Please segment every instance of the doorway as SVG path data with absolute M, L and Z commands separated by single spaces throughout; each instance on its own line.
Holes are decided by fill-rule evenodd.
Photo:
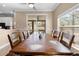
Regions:
M 28 18 L 28 31 L 31 33 L 35 32 L 33 31 L 46 32 L 46 16 L 44 15 L 29 15 Z

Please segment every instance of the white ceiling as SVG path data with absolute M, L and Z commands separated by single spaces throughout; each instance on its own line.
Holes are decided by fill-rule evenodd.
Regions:
M 28 7 L 28 3 L 0 3 L 0 10 L 1 14 L 3 12 L 10 12 L 14 10 L 16 11 L 54 11 L 55 9 L 59 4 L 57 3 L 34 3 L 34 5 L 36 9 L 37 10 L 35 10 L 32 8 Z M 4 7 L 2 6 L 5 5 Z

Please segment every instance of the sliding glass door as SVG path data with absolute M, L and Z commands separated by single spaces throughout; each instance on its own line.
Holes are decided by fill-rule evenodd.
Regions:
M 31 33 L 35 31 L 44 32 L 46 31 L 46 19 L 44 18 L 47 18 L 43 15 L 29 15 L 28 18 L 28 29 L 30 32 Z

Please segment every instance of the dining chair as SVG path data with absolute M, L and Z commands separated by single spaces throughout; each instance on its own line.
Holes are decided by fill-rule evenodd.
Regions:
M 30 34 L 29 32 L 25 31 L 22 32 L 24 40 L 28 38 Z
M 57 31 L 53 31 L 53 39 L 60 41 L 62 38 L 62 32 Z
M 8 34 L 8 38 L 10 43 L 10 45 L 12 49 L 21 42 L 20 32 L 19 34 L 19 32 L 13 32 L 12 34 Z
M 55 54 L 60 56 L 65 55 L 63 56 L 68 55 L 73 55 L 73 52 L 71 50 L 72 44 L 74 43 L 74 39 L 75 35 L 63 32 L 59 32 L 58 41 L 56 40 L 51 40 L 50 43 L 51 43 L 54 48 L 55 46 L 56 51 L 57 51 L 61 53 Z
M 23 32 L 22 32 L 24 40 L 26 39 L 25 33 Z
M 63 32 L 59 32 L 58 38 L 57 39 L 58 41 L 62 40 L 63 36 Z
M 31 34 L 33 34 L 28 31 L 27 32 L 27 39 Z
M 20 34 L 20 32 L 14 32 L 12 33 L 7 35 L 8 37 L 11 48 L 12 49 L 22 42 Z M 9 51 L 8 56 L 16 56 L 21 54 L 17 54 L 11 51 Z
M 62 32 L 56 31 L 53 32 L 53 37 L 55 38 L 59 38 L 57 37 L 61 35 L 59 34 Z
M 72 45 L 73 41 L 74 43 L 74 39 L 75 35 L 71 34 L 73 35 L 67 33 L 63 33 L 62 39 L 60 41 L 62 44 L 70 49 Z

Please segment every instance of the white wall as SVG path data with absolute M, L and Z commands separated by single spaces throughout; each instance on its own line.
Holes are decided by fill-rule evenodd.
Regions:
M 27 24 L 26 26 L 26 14 L 24 13 L 18 12 L 20 13 L 16 13 L 14 20 L 14 22 L 16 22 L 15 28 L 21 30 L 27 29 L 26 28 Z
M 51 12 L 42 12 L 38 13 L 40 12 L 36 13 L 38 12 L 31 13 L 19 12 L 17 12 L 15 18 L 16 24 L 15 28 L 16 26 L 16 30 L 17 29 L 21 30 L 19 29 L 23 30 L 23 29 L 27 30 L 28 18 L 28 14 L 42 14 L 40 15 L 44 14 L 42 15 L 47 15 L 46 24 L 46 33 L 49 33 L 50 34 L 53 28 L 52 29 L 53 25 L 53 13 Z
M 53 13 L 48 13 L 48 15 L 46 21 L 46 33 L 51 34 L 53 29 Z

